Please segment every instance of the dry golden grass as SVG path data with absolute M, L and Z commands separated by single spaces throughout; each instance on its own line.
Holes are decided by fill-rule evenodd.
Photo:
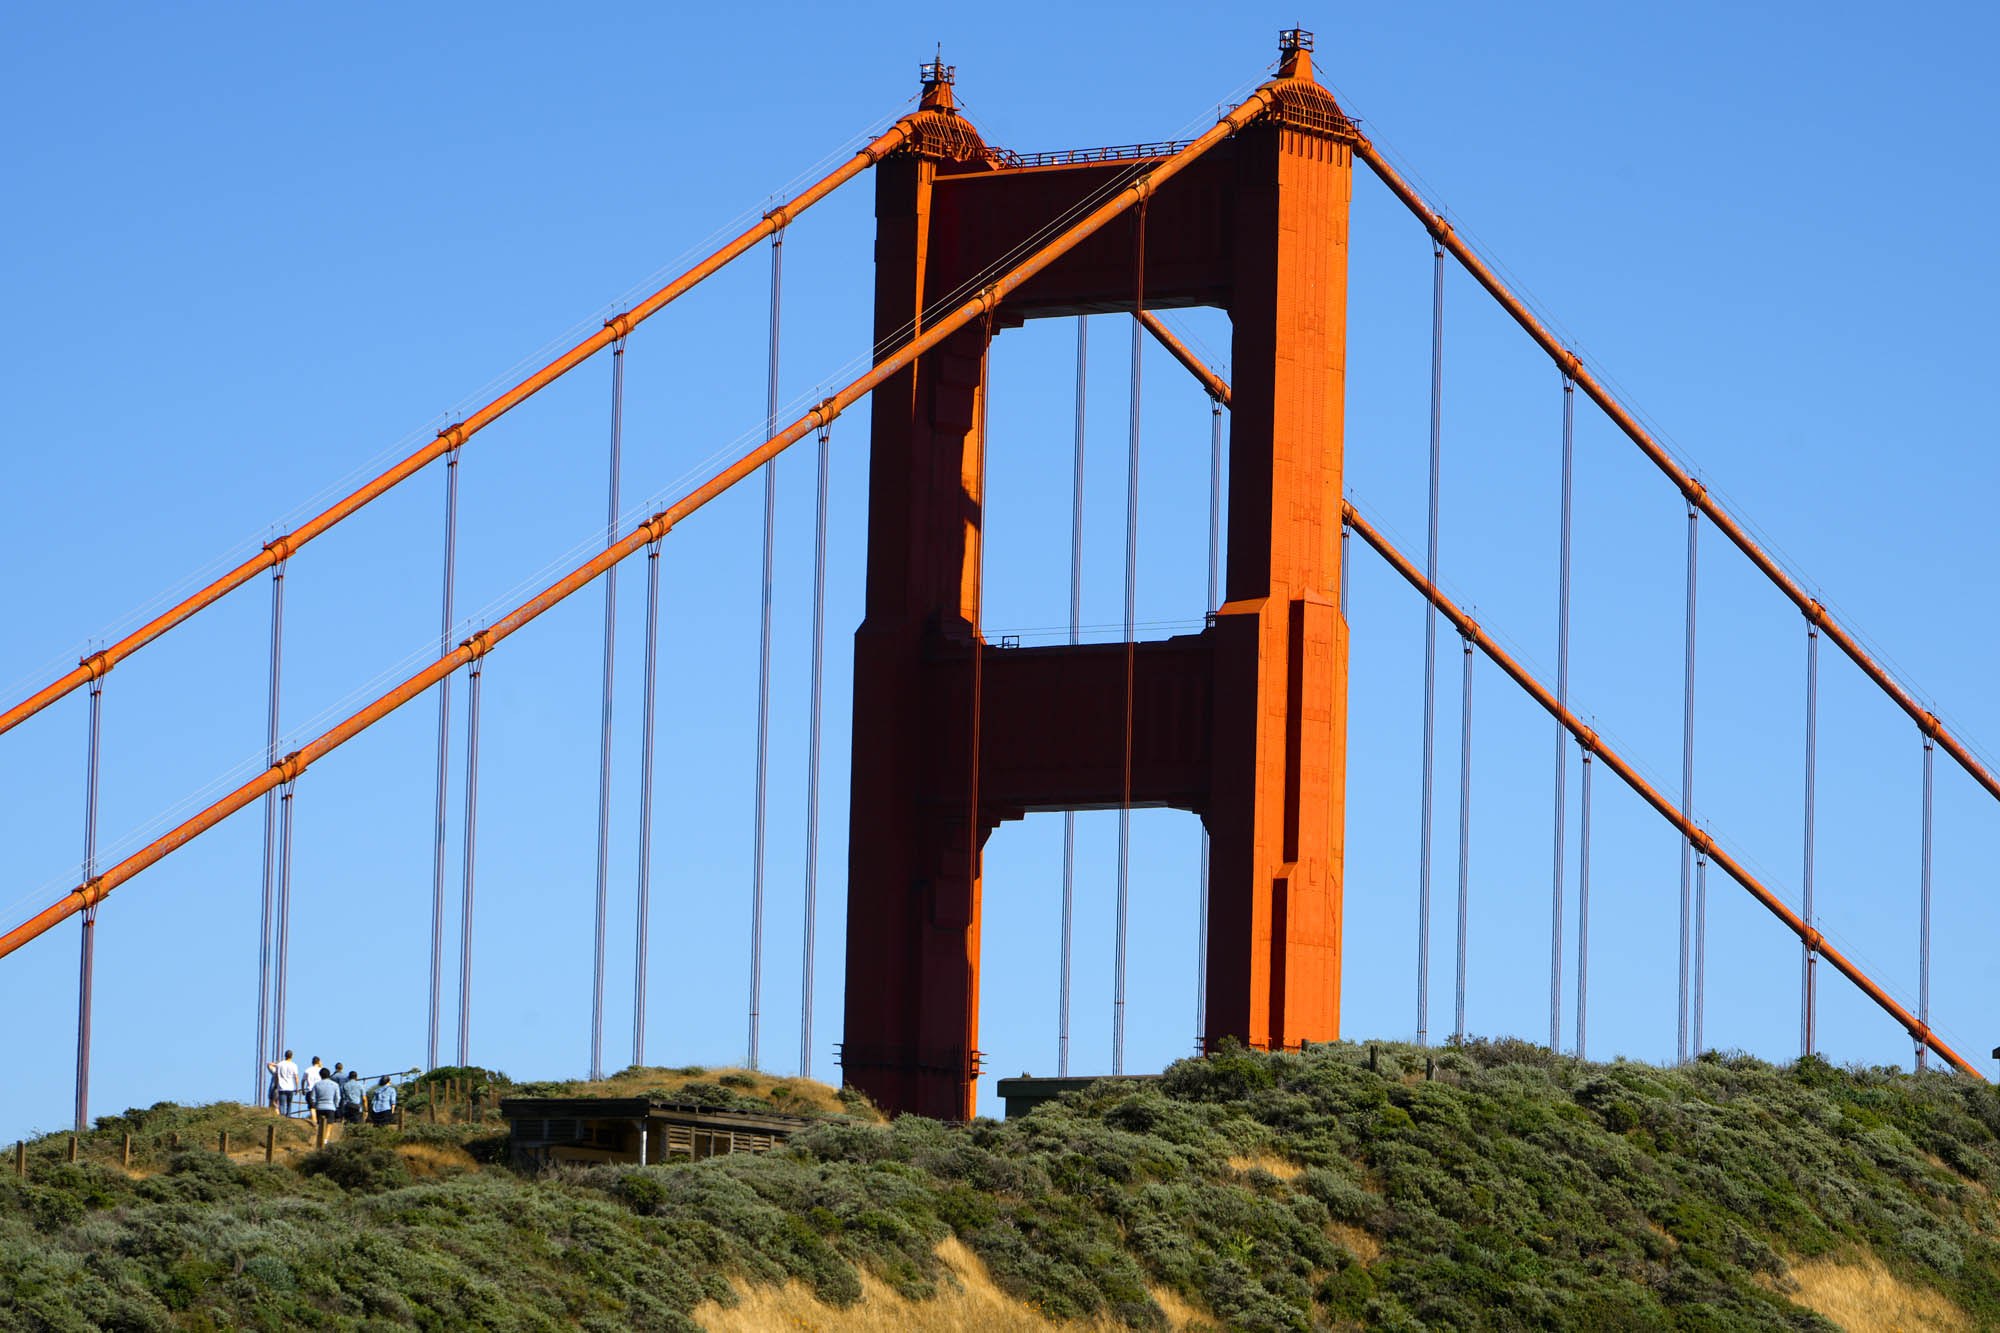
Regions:
M 462 1147 L 450 1144 L 422 1143 L 399 1144 L 395 1150 L 412 1176 L 421 1178 L 447 1175 L 479 1170 L 478 1164 Z
M 795 1281 L 780 1287 L 737 1285 L 740 1303 L 732 1309 L 706 1302 L 692 1313 L 696 1322 L 710 1333 L 770 1333 L 774 1330 L 799 1330 L 803 1333 L 868 1333 L 890 1327 L 902 1333 L 1012 1333 L 1016 1330 L 1066 1330 L 1070 1333 L 1110 1333 L 1118 1326 L 1106 1319 L 1063 1323 L 1052 1321 L 1004 1293 L 993 1281 L 984 1264 L 956 1238 L 948 1238 L 936 1253 L 956 1281 L 940 1282 L 938 1294 L 929 1301 L 909 1301 L 864 1271 L 862 1299 L 841 1310 L 818 1303 L 806 1286 Z M 1181 1330 L 1203 1320 L 1202 1314 L 1174 1293 L 1156 1290 L 1152 1293 L 1167 1317 L 1170 1329 Z
M 1356 1256 L 1364 1265 L 1373 1262 L 1379 1257 L 1381 1249 L 1379 1240 L 1371 1233 L 1359 1227 L 1339 1222 L 1330 1222 L 1326 1227 L 1328 1235 Z
M 1246 1173 L 1259 1168 L 1283 1180 L 1295 1179 L 1304 1170 L 1298 1164 L 1280 1156 L 1266 1152 L 1259 1152 L 1251 1154 L 1232 1156 L 1227 1164 L 1236 1171 Z
M 1154 1287 L 1149 1289 L 1151 1295 L 1166 1317 L 1169 1328 L 1177 1333 L 1190 1328 L 1213 1328 L 1213 1321 L 1179 1294 L 1164 1288 Z
M 1791 1302 L 1807 1307 L 1849 1333 L 1967 1333 L 1973 1327 L 1963 1311 L 1939 1294 L 1901 1281 L 1870 1255 L 1814 1259 L 1789 1269 L 1789 1283 L 1774 1283 Z
M 639 1067 L 626 1070 L 600 1081 L 579 1081 L 565 1085 L 564 1095 L 583 1096 L 630 1097 L 652 1092 L 671 1096 L 675 1090 L 690 1082 L 718 1083 L 724 1074 L 732 1076 L 732 1090 L 769 1101 L 775 1111 L 799 1113 L 824 1112 L 846 1112 L 865 1118 L 881 1118 L 871 1106 L 851 1108 L 840 1100 L 838 1088 L 809 1079 L 785 1077 L 739 1068 L 709 1068 L 698 1074 L 688 1074 L 664 1067 Z M 749 1080 L 747 1085 L 734 1082 L 736 1078 Z

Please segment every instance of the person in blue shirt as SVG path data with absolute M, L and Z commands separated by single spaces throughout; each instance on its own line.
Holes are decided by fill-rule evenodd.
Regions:
M 393 1122 L 396 1103 L 396 1092 L 389 1075 L 383 1075 L 376 1086 L 368 1091 L 368 1099 L 370 1110 L 370 1122 L 375 1125 L 385 1125 Z
M 356 1125 L 362 1121 L 365 1096 L 364 1085 L 357 1071 L 347 1071 L 341 1081 L 341 1099 L 340 1112 L 342 1120 Z
M 316 1080 L 311 1089 L 312 1106 L 320 1125 L 330 1125 L 337 1115 L 340 1103 L 340 1084 L 329 1075 Z

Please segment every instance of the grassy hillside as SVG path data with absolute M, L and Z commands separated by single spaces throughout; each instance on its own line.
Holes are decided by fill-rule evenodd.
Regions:
M 320 1327 L 978 1329 L 1060 1324 L 1139 1328 L 1968 1329 L 2000 1327 L 2000 1099 L 1993 1088 L 1948 1078 L 1710 1057 L 1683 1069 L 1578 1064 L 1521 1043 L 1477 1044 L 1435 1054 L 1435 1078 L 1412 1047 L 1335 1045 L 1300 1055 L 1239 1053 L 1177 1064 L 1156 1085 L 1105 1085 L 1019 1121 L 952 1128 L 910 1117 L 884 1126 L 863 1105 L 815 1085 L 731 1072 L 627 1070 L 612 1089 L 814 1112 L 823 1120 L 780 1153 L 662 1167 L 590 1167 L 523 1179 L 497 1165 L 499 1141 L 490 1117 L 369 1132 L 265 1166 L 260 1114 L 243 1108 L 159 1108 L 112 1118 L 71 1166 L 64 1135 L 35 1144 L 28 1180 L 0 1176 L 0 1328 Z M 223 1159 L 212 1130 L 232 1119 L 255 1149 Z M 126 1130 L 144 1147 L 129 1172 L 116 1164 Z

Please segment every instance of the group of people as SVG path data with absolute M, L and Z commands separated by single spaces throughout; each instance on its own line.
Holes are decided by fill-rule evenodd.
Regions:
M 365 1115 L 368 1122 L 379 1126 L 393 1122 L 397 1095 L 389 1074 L 381 1075 L 376 1083 L 369 1087 L 358 1073 L 338 1062 L 328 1070 L 316 1055 L 302 1072 L 294 1060 L 292 1051 L 286 1050 L 282 1059 L 266 1063 L 271 1075 L 270 1106 L 286 1117 L 294 1116 L 294 1105 L 302 1106 L 306 1114 L 322 1125 L 339 1120 L 354 1124 L 361 1123 Z

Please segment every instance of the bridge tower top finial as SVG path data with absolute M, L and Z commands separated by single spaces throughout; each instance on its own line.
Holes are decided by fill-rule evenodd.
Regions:
M 952 89 L 955 79 L 955 66 L 945 64 L 942 59 L 940 42 L 934 60 L 920 65 L 920 80 L 922 88 L 921 107 L 925 109 L 954 109 L 955 105 Z
M 1280 63 L 1278 73 L 1279 77 L 1301 79 L 1309 82 L 1313 80 L 1311 54 L 1313 47 L 1313 33 L 1302 28 L 1297 27 L 1281 31 L 1279 38 Z

